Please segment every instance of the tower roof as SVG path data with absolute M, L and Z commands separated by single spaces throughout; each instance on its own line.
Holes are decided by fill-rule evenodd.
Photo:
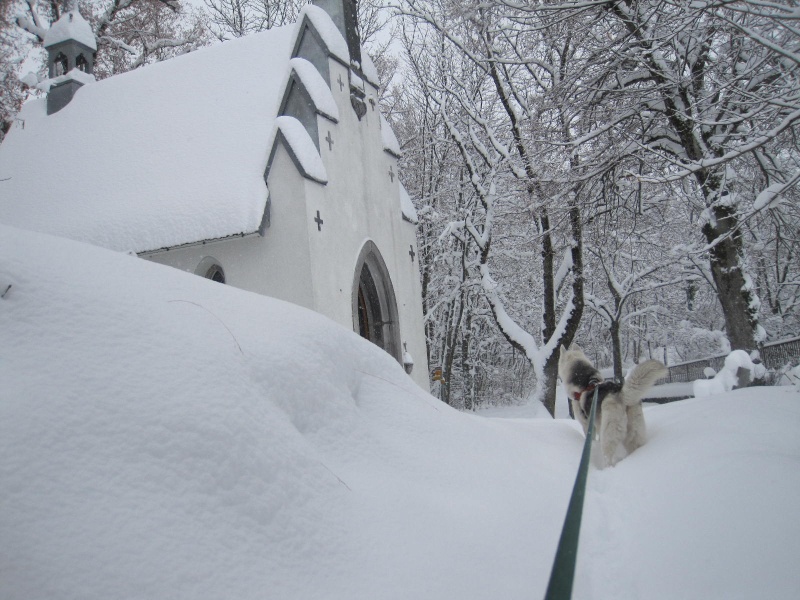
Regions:
M 93 50 L 97 51 L 96 39 L 91 27 L 88 22 L 84 19 L 77 8 L 73 8 L 63 13 L 61 17 L 52 25 L 45 35 L 43 44 L 45 48 L 70 40 L 74 40 Z

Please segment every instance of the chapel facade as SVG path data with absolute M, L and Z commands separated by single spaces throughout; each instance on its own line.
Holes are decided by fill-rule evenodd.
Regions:
M 224 284 L 285 300 L 320 312 L 384 349 L 408 370 L 421 387 L 429 389 L 414 208 L 398 177 L 399 144 L 378 107 L 379 80 L 374 66 L 360 45 L 354 0 L 316 0 L 302 10 L 295 24 L 225 43 L 98 82 L 90 81 L 93 51 L 87 40 L 61 39 L 49 48 L 53 98 L 26 106 L 20 114 L 23 126 L 12 129 L 0 150 L 0 176 L 13 183 L 0 189 L 0 222 L 60 235 L 129 253 Z M 61 155 L 70 144 L 88 168 L 80 177 L 56 167 L 38 177 L 26 169 L 28 162 Z M 118 105 L 126 99 L 137 102 L 127 111 Z

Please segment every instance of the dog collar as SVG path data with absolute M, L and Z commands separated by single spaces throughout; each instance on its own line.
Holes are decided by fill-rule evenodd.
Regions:
M 579 401 L 583 393 L 589 393 L 593 392 L 598 385 L 603 382 L 596 380 L 592 380 L 589 384 L 585 389 L 573 392 L 573 396 L 574 400 Z

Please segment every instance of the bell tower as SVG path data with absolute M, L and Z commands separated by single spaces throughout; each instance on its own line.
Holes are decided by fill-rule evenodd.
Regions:
M 77 4 L 73 3 L 51 27 L 46 33 L 43 44 L 48 53 L 48 73 L 51 83 L 47 98 L 47 114 L 53 114 L 69 103 L 77 90 L 86 83 L 94 80 L 93 71 L 95 56 L 97 50 L 96 39 L 91 27 L 78 11 Z

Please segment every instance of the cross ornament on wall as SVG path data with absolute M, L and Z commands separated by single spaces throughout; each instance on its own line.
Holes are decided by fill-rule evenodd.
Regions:
M 339 73 L 337 82 L 338 82 L 340 89 L 340 91 L 343 91 L 344 83 L 342 80 L 341 75 Z
M 388 173 L 392 182 L 394 181 L 395 174 L 391 165 L 390 165 Z
M 318 231 L 321 231 L 321 227 L 324 222 L 321 218 L 319 209 L 316 212 L 316 216 L 314 219 L 318 227 Z
M 412 263 L 414 262 L 415 256 L 416 254 L 414 250 L 413 245 L 410 245 L 410 249 L 409 254 L 411 258 Z
M 332 147 L 334 143 L 330 131 L 327 132 L 327 136 L 325 139 L 329 146 L 329 151 L 332 151 Z

